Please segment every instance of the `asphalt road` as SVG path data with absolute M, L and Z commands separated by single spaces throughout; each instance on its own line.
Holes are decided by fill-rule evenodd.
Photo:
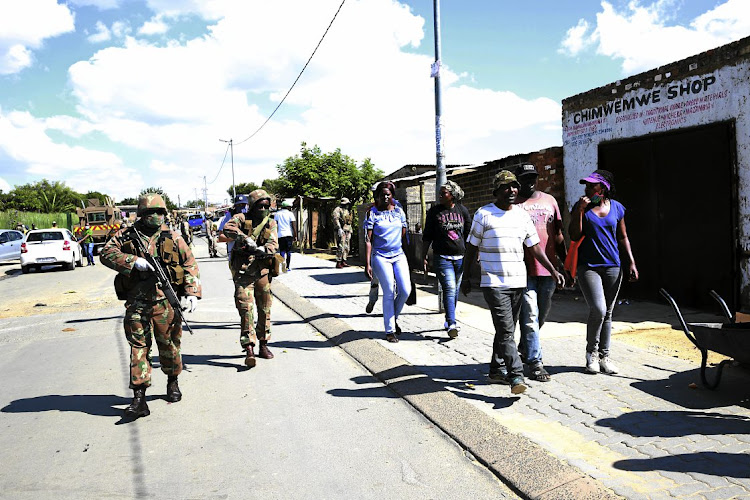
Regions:
M 113 273 L 104 266 L 17 276 L 4 267 L 0 290 L 7 316 L 16 302 L 49 303 L 30 311 L 37 314 L 0 318 L 0 429 L 0 498 L 179 498 L 356 499 L 476 499 L 517 498 L 485 468 L 464 453 L 457 444 L 279 301 L 273 307 L 273 360 L 260 360 L 253 370 L 244 369 L 238 343 L 238 320 L 232 297 L 232 286 L 225 259 L 206 259 L 205 243 L 198 239 L 197 248 L 205 293 L 197 312 L 188 316 L 196 334 L 183 336 L 183 357 L 187 370 L 179 377 L 184 400 L 170 405 L 164 398 L 166 376 L 155 367 L 152 387 L 147 393 L 152 415 L 127 424 L 120 419 L 131 393 L 127 387 L 127 347 L 122 330 L 122 304 L 106 299 Z M 66 306 L 57 307 L 54 297 L 75 296 Z M 31 289 L 40 296 L 29 299 Z

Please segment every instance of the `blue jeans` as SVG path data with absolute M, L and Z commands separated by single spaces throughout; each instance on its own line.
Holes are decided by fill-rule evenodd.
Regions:
M 278 237 L 279 248 L 279 252 L 283 258 L 284 257 L 286 261 L 287 269 L 291 269 L 290 266 L 291 255 L 293 248 L 293 239 L 292 235 L 287 237 Z
M 520 334 L 519 348 L 525 355 L 527 365 L 532 366 L 542 363 L 542 352 L 539 335 L 540 330 L 546 320 L 551 307 L 553 294 L 556 288 L 555 278 L 551 276 L 527 276 L 527 287 L 522 298 L 520 314 Z
M 608 356 L 610 347 L 612 314 L 622 280 L 622 272 L 620 267 L 605 267 L 589 268 L 585 266 L 579 266 L 577 271 L 580 288 L 589 308 L 589 313 L 587 323 L 587 345 L 586 349 L 588 353 L 599 352 L 600 357 Z
M 482 291 L 491 313 L 492 319 L 495 329 L 492 357 L 489 369 L 490 373 L 507 373 L 508 377 L 523 376 L 523 366 L 518 354 L 514 338 L 516 322 L 520 311 L 521 296 L 524 289 L 507 289 L 492 287 L 481 287 Z
M 402 310 L 411 291 L 410 275 L 408 263 L 405 254 L 402 253 L 394 257 L 383 257 L 373 253 L 371 260 L 371 265 L 373 273 L 378 280 L 383 293 L 383 313 L 385 333 L 395 333 L 395 322 Z
M 90 265 L 95 265 L 94 258 L 94 243 L 85 243 L 86 250 L 88 263 Z
M 458 291 L 462 279 L 463 269 L 463 258 L 455 260 L 446 259 L 439 255 L 435 255 L 435 267 L 443 292 L 443 304 L 445 311 L 445 319 L 449 326 L 454 325 L 456 321 L 455 311 L 458 298 Z

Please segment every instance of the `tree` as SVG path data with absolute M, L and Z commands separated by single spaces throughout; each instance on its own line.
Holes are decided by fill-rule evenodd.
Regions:
M 79 206 L 83 195 L 66 186 L 64 182 L 57 181 L 51 182 L 46 179 L 37 182 L 14 187 L 7 195 L 3 195 L 3 202 L 5 209 L 12 209 L 24 211 L 48 213 L 72 211 L 75 207 Z
M 274 195 L 278 198 L 283 198 L 284 196 L 286 183 L 281 179 L 265 179 L 262 184 L 262 189 L 266 190 L 270 195 Z
M 143 190 L 139 193 L 139 197 L 147 193 L 157 193 L 161 195 L 164 200 L 168 210 L 173 210 L 178 208 L 171 200 L 167 194 L 159 187 L 150 187 Z
M 195 200 L 191 200 L 184 203 L 184 207 L 189 208 L 203 208 L 204 204 L 203 200 L 199 200 L 197 199 Z
M 308 148 L 305 142 L 301 142 L 300 154 L 288 158 L 281 164 L 276 166 L 279 173 L 278 186 L 279 194 L 284 197 L 291 197 L 301 195 L 316 197 L 325 197 L 329 196 L 339 199 L 345 196 L 355 203 L 369 199 L 372 186 L 384 173 L 376 169 L 369 158 L 365 159 L 359 167 L 351 157 L 341 153 L 340 148 L 330 153 L 322 153 L 317 145 L 312 148 Z
M 138 203 L 138 199 L 136 198 L 123 198 L 117 205 L 123 206 L 124 205 L 137 205 Z
M 235 184 L 235 190 L 237 195 L 244 194 L 248 194 L 253 191 L 261 187 L 252 182 L 248 182 L 244 183 Z M 232 187 L 231 186 L 226 190 L 230 197 L 233 195 Z
M 82 201 L 87 202 L 88 199 L 98 199 L 102 205 L 105 205 L 109 196 L 100 192 L 96 191 L 90 191 L 83 195 L 82 196 Z

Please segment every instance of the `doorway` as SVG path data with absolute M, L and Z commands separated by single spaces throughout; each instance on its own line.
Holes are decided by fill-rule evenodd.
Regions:
M 689 129 L 599 145 L 599 167 L 610 171 L 615 175 L 616 197 L 626 208 L 626 219 L 628 234 L 641 277 L 638 283 L 623 283 L 622 298 L 629 296 L 658 300 L 658 289 L 664 286 L 681 306 L 717 307 L 707 293 L 712 289 L 716 290 L 733 310 L 739 309 L 740 292 L 737 218 L 738 206 L 737 171 L 735 157 L 735 122 L 722 122 Z

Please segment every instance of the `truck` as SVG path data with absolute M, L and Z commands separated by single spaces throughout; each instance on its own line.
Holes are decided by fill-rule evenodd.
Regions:
M 73 228 L 74 235 L 79 239 L 84 236 L 84 227 L 86 222 L 88 222 L 93 232 L 94 254 L 98 254 L 99 249 L 104 246 L 109 237 L 122 227 L 122 213 L 120 207 L 116 206 L 111 198 L 107 197 L 104 205 L 100 200 L 94 198 L 88 199 L 86 204 L 81 208 L 75 209 L 79 218 L 79 225 Z

